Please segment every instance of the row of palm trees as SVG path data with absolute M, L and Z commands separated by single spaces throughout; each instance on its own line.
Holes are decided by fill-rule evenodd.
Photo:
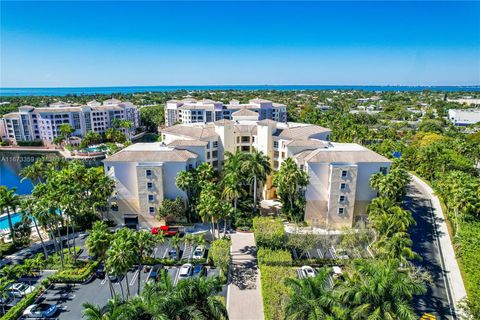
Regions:
M 331 268 L 322 268 L 314 278 L 294 279 L 286 279 L 286 284 L 289 289 L 289 297 L 285 310 L 286 319 L 297 320 L 311 319 L 318 320 L 349 320 L 380 319 L 411 320 L 418 319 L 411 305 L 414 296 L 425 292 L 426 288 L 422 279 L 413 274 L 410 270 L 401 268 L 400 261 L 393 259 L 387 260 L 359 260 L 355 262 L 354 270 L 344 274 L 345 279 L 333 279 L 333 286 L 330 281 Z
M 269 157 L 256 149 L 251 152 L 236 151 L 235 153 L 225 152 L 226 159 L 220 177 L 217 177 L 211 165 L 207 163 L 201 164 L 198 168 L 180 172 L 176 180 L 176 185 L 186 192 L 188 199 L 189 215 L 187 215 L 191 222 L 197 215 L 204 221 L 211 222 L 213 231 L 215 229 L 214 224 L 223 219 L 225 229 L 227 225 L 227 219 L 232 216 L 237 216 L 239 200 L 251 197 L 253 216 L 258 213 L 259 192 L 267 181 L 267 177 L 271 175 L 272 171 Z M 282 164 L 279 170 L 273 175 L 273 184 L 277 189 L 277 193 L 286 213 L 292 218 L 297 220 L 302 217 L 305 203 L 304 192 L 308 182 L 308 174 L 300 169 L 292 158 L 288 158 Z
M 180 320 L 200 319 L 223 320 L 228 320 L 228 315 L 224 303 L 216 296 L 222 287 L 217 278 L 206 277 L 192 278 L 181 281 L 174 287 L 169 273 L 163 269 L 156 283 L 147 283 L 140 295 L 133 297 L 126 301 L 116 297 L 110 300 L 104 308 L 100 306 L 89 303 L 84 303 L 83 318 L 87 320 L 129 320 L 133 319 L 152 320 L 169 320 L 173 319 Z
M 103 210 L 107 205 L 107 200 L 114 190 L 114 182 L 104 174 L 102 168 L 87 168 L 83 162 L 77 161 L 68 162 L 59 158 L 49 159 L 41 158 L 30 166 L 24 168 L 21 172 L 23 179 L 29 179 L 33 186 L 33 190 L 31 196 L 20 197 L 15 190 L 0 186 L 0 209 L 8 214 L 11 237 L 15 240 L 15 232 L 11 220 L 11 214 L 21 208 L 22 220 L 27 223 L 33 223 L 38 236 L 41 242 L 45 257 L 49 257 L 42 234 L 41 229 L 45 230 L 53 242 L 55 250 L 60 256 L 63 268 L 64 262 L 64 256 L 62 236 L 66 233 L 67 239 L 71 231 L 75 233 L 76 225 L 87 226 L 95 219 L 103 215 Z M 67 241 L 68 252 L 75 257 L 75 237 L 72 245 Z

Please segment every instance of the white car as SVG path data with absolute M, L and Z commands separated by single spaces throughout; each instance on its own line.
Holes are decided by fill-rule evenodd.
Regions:
M 8 288 L 9 293 L 15 297 L 20 298 L 30 293 L 34 290 L 34 286 L 30 286 L 24 283 L 12 283 Z
M 202 246 L 197 246 L 193 254 L 193 259 L 202 259 L 204 254 L 204 247 Z
M 27 318 L 47 318 L 51 317 L 55 314 L 57 310 L 57 306 L 43 303 L 41 304 L 34 304 L 27 307 L 23 313 L 23 316 Z
M 341 268 L 338 266 L 333 266 L 332 269 L 333 273 L 333 277 L 336 278 L 340 277 L 343 273 Z
M 304 277 L 315 277 L 315 271 L 312 267 L 308 266 L 302 266 L 301 269 L 301 271 Z
M 191 276 L 193 269 L 193 268 L 192 264 L 188 263 L 181 266 L 179 273 L 179 279 L 185 279 Z

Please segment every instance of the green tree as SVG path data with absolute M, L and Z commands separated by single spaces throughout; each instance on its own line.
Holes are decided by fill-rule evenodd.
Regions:
M 242 173 L 247 174 L 248 180 L 252 183 L 253 181 L 253 200 L 254 212 L 258 211 L 257 210 L 257 204 L 258 198 L 257 194 L 259 186 L 259 183 L 263 185 L 266 181 L 267 177 L 271 172 L 271 167 L 270 163 L 269 158 L 260 151 L 255 150 L 251 153 L 245 154 L 242 166 Z
M 185 218 L 186 218 L 186 210 L 185 205 L 182 199 L 183 198 L 178 197 L 174 200 L 168 199 L 164 199 L 158 209 L 157 217 L 160 219 L 165 219 L 168 217 L 174 217 L 175 219 L 179 219 L 181 220 Z
M 274 174 L 273 180 L 273 184 L 277 189 L 277 194 L 283 206 L 283 210 L 292 220 L 299 221 L 303 219 L 304 208 L 305 204 L 305 189 L 308 184 L 308 174 L 304 171 L 299 169 L 293 158 L 287 158 L 281 165 L 280 169 Z
M 349 319 L 387 319 L 410 320 L 418 319 L 411 305 L 412 300 L 414 296 L 425 292 L 426 288 L 423 282 L 413 277 L 406 271 L 401 271 L 398 261 L 394 260 L 357 260 L 355 263 L 355 271 L 350 275 L 346 274 L 346 280 L 341 286 L 339 292 L 340 301 L 350 310 Z
M 143 263 L 144 259 L 152 255 L 155 247 L 159 238 L 147 231 L 139 231 L 133 234 L 135 253 L 136 262 L 138 263 L 137 282 L 137 295 L 139 295 L 140 291 L 141 275 L 143 267 Z
M 16 239 L 15 235 L 15 231 L 12 222 L 11 216 L 11 212 L 15 212 L 20 205 L 20 199 L 16 192 L 16 188 L 9 189 L 5 186 L 0 186 L 0 206 L 1 212 L 6 212 L 8 220 L 10 233 L 13 241 Z
M 285 283 L 290 288 L 289 295 L 289 299 L 285 308 L 285 319 L 298 320 L 308 319 L 315 320 L 334 320 L 347 319 L 346 309 L 340 304 L 335 295 L 333 289 L 327 285 L 330 274 L 330 268 L 322 268 L 315 277 L 309 277 L 301 279 L 286 278 Z

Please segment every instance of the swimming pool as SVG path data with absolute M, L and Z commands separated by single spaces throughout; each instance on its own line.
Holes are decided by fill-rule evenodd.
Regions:
M 80 152 L 87 152 L 91 153 L 96 152 L 104 152 L 108 150 L 108 147 L 106 146 L 96 146 L 92 147 L 88 147 L 84 149 L 81 149 Z
M 7 217 L 6 213 L 4 216 L 0 217 L 0 230 L 7 229 L 9 229 L 8 215 Z M 21 213 L 18 212 L 16 213 L 11 214 L 12 225 L 13 225 L 17 222 L 21 222 Z

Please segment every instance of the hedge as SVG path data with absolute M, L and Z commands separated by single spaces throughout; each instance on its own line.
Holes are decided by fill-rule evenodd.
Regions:
M 20 317 L 22 316 L 24 310 L 33 303 L 39 295 L 43 293 L 44 289 L 43 286 L 37 286 L 32 292 L 28 294 L 20 301 L 14 306 L 10 309 L 8 311 L 0 320 L 16 320 Z
M 43 146 L 43 142 L 41 141 L 17 141 L 17 145 L 20 146 Z
M 480 247 L 480 222 L 464 222 L 461 226 L 456 241 L 458 246 L 456 251 L 464 272 L 464 280 L 469 300 L 471 304 L 471 311 L 475 318 L 480 319 L 480 261 L 479 257 Z
M 262 217 L 255 217 L 253 220 L 253 226 L 255 239 L 257 246 L 262 247 L 267 247 L 273 249 L 278 249 L 284 247 L 287 239 L 282 221 L 278 218 Z
M 288 294 L 288 290 L 285 284 L 285 279 L 290 278 L 294 278 L 296 275 L 294 268 L 288 267 L 266 266 L 260 266 L 261 281 L 261 285 L 264 309 L 264 314 L 265 320 L 276 320 L 285 318 L 284 311 L 289 297 Z
M 260 265 L 282 264 L 287 266 L 292 264 L 292 257 L 290 252 L 286 250 L 274 250 L 267 248 L 260 248 L 257 253 L 258 261 Z
M 231 242 L 229 239 L 218 239 L 213 241 L 211 245 L 209 250 L 208 261 L 218 268 L 220 272 L 220 279 L 222 283 L 226 281 L 229 268 L 231 261 L 231 256 L 230 252 Z
M 92 275 L 94 271 L 98 268 L 100 261 L 95 261 L 89 264 L 88 264 L 82 268 L 78 269 L 70 269 L 59 272 L 53 275 L 48 278 L 50 282 L 55 283 L 81 283 L 87 281 Z

